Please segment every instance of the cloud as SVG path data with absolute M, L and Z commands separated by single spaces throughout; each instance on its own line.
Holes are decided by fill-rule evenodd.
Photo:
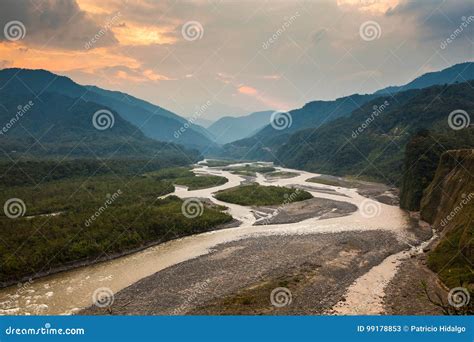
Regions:
M 289 110 L 292 106 L 279 100 L 267 95 L 260 91 L 252 87 L 248 86 L 241 86 L 236 90 L 240 93 L 251 97 L 259 102 L 264 105 L 266 109 L 283 110 Z
M 6 68 L 11 66 L 12 64 L 12 62 L 8 60 L 0 60 L 0 69 Z
M 337 0 L 336 2 L 339 7 L 344 10 L 356 10 L 373 14 L 384 14 L 389 10 L 395 7 L 399 4 L 400 0 Z M 424 0 L 418 1 L 423 2 Z
M 0 13 L 0 23 L 3 28 L 9 21 L 20 21 L 26 27 L 26 34 L 24 38 L 24 43 L 47 48 L 56 48 L 77 50 L 84 49 L 84 44 L 102 29 L 101 24 L 94 21 L 87 13 L 81 10 L 75 0 L 44 0 L 40 2 L 32 1 L 2 0 L 2 10 Z M 97 47 L 110 46 L 118 43 L 118 42 L 111 31 L 97 43 Z M 0 41 L 6 41 L 6 36 L 0 35 Z
M 257 95 L 258 93 L 258 92 L 255 88 L 248 86 L 242 86 L 238 88 L 238 91 L 243 94 L 248 95 Z

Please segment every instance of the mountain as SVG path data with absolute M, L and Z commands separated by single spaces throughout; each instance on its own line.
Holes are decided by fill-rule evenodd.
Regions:
M 188 121 L 169 111 L 160 107 L 122 92 L 105 90 L 94 86 L 83 86 L 76 83 L 67 77 L 57 75 L 45 70 L 36 70 L 12 68 L 0 70 L 0 89 L 9 91 L 30 92 L 31 96 L 48 92 L 58 93 L 77 99 L 73 106 L 80 102 L 93 102 L 111 109 L 117 112 L 123 118 L 138 127 L 147 137 L 162 141 L 176 143 L 203 150 L 214 146 L 213 142 L 206 136 L 205 129 L 199 126 L 188 123 Z
M 291 136 L 301 130 L 318 127 L 341 117 L 349 116 L 352 112 L 368 102 L 385 95 L 393 95 L 397 92 L 405 90 L 420 89 L 431 86 L 436 85 L 452 84 L 456 82 L 463 82 L 474 79 L 474 62 L 465 62 L 437 72 L 428 73 L 421 76 L 404 86 L 398 87 L 390 87 L 380 90 L 373 94 L 365 95 L 353 95 L 340 98 L 333 101 L 316 101 L 310 102 L 301 108 L 290 111 L 291 125 L 281 130 L 277 130 L 271 125 L 266 126 L 253 136 L 240 140 L 232 142 L 224 146 L 223 151 L 223 155 L 238 159 L 258 159 L 274 161 L 278 162 L 277 150 L 290 139 Z M 384 102 L 378 101 L 373 103 L 376 105 Z
M 348 115 L 355 109 L 377 96 L 373 95 L 360 95 L 356 94 L 349 96 L 340 98 L 333 101 L 315 101 L 308 103 L 300 109 L 293 110 L 288 113 L 281 113 L 281 119 L 284 126 L 278 125 L 278 117 L 275 118 L 276 123 L 267 125 L 251 137 L 232 142 L 224 146 L 224 154 L 230 157 L 240 159 L 239 158 L 269 160 L 274 160 L 276 152 L 279 146 L 287 141 L 291 134 L 303 129 L 310 127 L 317 127 L 325 123 L 340 117 Z
M 276 159 L 284 165 L 324 173 L 343 175 L 362 175 L 388 183 L 399 185 L 401 182 L 405 147 L 412 135 L 421 130 L 428 129 L 438 132 L 448 132 L 452 130 L 449 125 L 448 115 L 455 109 L 461 108 L 468 113 L 474 113 L 474 83 L 465 83 L 431 87 L 419 90 L 410 90 L 390 96 L 379 97 L 356 110 L 348 117 L 339 118 L 320 127 L 302 130 L 291 136 L 287 143 L 278 148 Z M 460 130 L 461 134 L 468 134 Z
M 58 93 L 44 92 L 35 96 L 28 90 L 4 86 L 0 91 L 1 104 L 0 109 L 0 122 L 4 124 L 0 132 L 0 159 L 15 160 L 22 158 L 58 157 L 62 160 L 68 158 L 86 157 L 95 158 L 144 158 L 162 165 L 184 165 L 201 158 L 197 150 L 187 150 L 176 144 L 160 142 L 147 137 L 135 126 L 122 118 L 116 111 L 93 102 L 86 102 Z M 94 118 L 94 114 L 102 110 L 98 115 Z
M 397 92 L 413 89 L 420 89 L 429 87 L 435 85 L 452 84 L 457 82 L 460 83 L 474 79 L 474 62 L 466 62 L 464 63 L 457 64 L 440 71 L 427 73 L 402 86 L 393 86 L 382 89 L 376 92 L 375 94 L 393 94 Z
M 213 124 L 213 122 L 214 121 L 203 118 L 193 118 L 193 116 L 185 118 L 189 121 L 190 121 L 194 122 L 197 126 L 198 125 L 207 129 L 207 128 Z
M 208 127 L 207 130 L 215 137 L 215 141 L 220 144 L 225 144 L 234 141 L 242 139 L 257 133 L 260 129 L 269 124 L 271 115 L 272 115 L 273 111 L 261 111 L 259 112 L 255 112 L 245 116 L 235 117 L 226 116 L 219 119 Z

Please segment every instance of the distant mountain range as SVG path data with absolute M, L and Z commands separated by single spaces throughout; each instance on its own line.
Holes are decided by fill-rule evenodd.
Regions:
M 67 77 L 57 75 L 45 70 L 11 69 L 0 70 L 0 89 L 4 91 L 24 93 L 30 93 L 30 95 L 48 93 L 59 93 L 77 100 L 71 106 L 75 106 L 81 102 L 92 102 L 114 110 L 124 119 L 138 127 L 147 137 L 166 142 L 171 142 L 202 150 L 213 148 L 215 145 L 205 129 L 197 125 L 190 124 L 187 120 L 165 109 L 122 92 L 105 90 L 94 86 L 83 86 L 76 83 Z M 176 132 L 181 132 L 178 137 Z
M 270 123 L 273 111 L 262 111 L 239 117 L 224 117 L 211 124 L 207 129 L 158 106 L 125 93 L 92 86 L 79 85 L 70 79 L 44 70 L 12 69 L 0 70 L 0 124 L 8 125 L 18 111 L 18 107 L 32 100 L 35 104 L 21 119 L 0 135 L 2 153 L 11 157 L 21 151 L 27 155 L 94 155 L 152 155 L 162 150 L 171 159 L 186 151 L 181 157 L 195 160 L 199 154 L 196 150 L 207 156 L 268 160 L 295 167 L 337 173 L 364 171 L 372 176 L 377 176 L 366 170 L 360 170 L 349 162 L 356 154 L 353 150 L 344 157 L 345 165 L 331 164 L 323 160 L 328 153 L 337 153 L 331 149 L 332 143 L 339 143 L 343 133 L 347 139 L 348 129 L 352 129 L 371 112 L 371 108 L 387 101 L 391 104 L 381 115 L 386 121 L 385 114 L 394 120 L 394 115 L 407 121 L 399 122 L 397 127 L 406 133 L 427 126 L 408 120 L 402 113 L 413 113 L 413 108 L 432 107 L 428 100 L 438 103 L 439 98 L 452 102 L 450 98 L 445 98 L 458 83 L 474 79 L 474 63 L 468 62 L 452 66 L 444 70 L 423 75 L 405 85 L 384 88 L 373 94 L 356 94 L 329 101 L 312 101 L 302 107 L 289 112 L 290 120 L 283 129 L 276 129 Z M 396 128 L 379 118 L 376 123 L 366 130 L 367 136 L 357 139 L 356 146 L 364 151 L 368 148 L 365 144 L 357 145 L 364 141 L 369 145 L 384 142 L 384 137 L 392 135 L 398 139 L 397 133 L 389 130 Z M 100 109 L 110 110 L 116 120 L 113 129 L 101 131 L 94 128 L 91 123 L 93 114 Z M 437 97 L 431 97 L 417 90 L 438 86 L 450 85 Z M 380 124 L 391 132 L 384 132 L 379 138 L 373 130 Z M 463 94 L 461 103 L 453 101 L 468 108 L 470 99 Z M 472 95 L 465 85 L 458 90 Z M 419 101 L 420 95 L 424 102 L 418 104 L 410 101 Z M 404 136 L 401 150 L 392 153 L 400 153 L 405 143 Z M 82 145 L 74 146 L 79 141 Z M 427 125 L 433 127 L 433 122 Z
M 356 94 L 344 97 L 331 101 L 316 101 L 310 102 L 301 108 L 289 112 L 292 124 L 280 130 L 268 125 L 253 136 L 226 144 L 221 155 L 238 159 L 242 158 L 249 159 L 269 160 L 277 162 L 286 162 L 280 159 L 283 154 L 281 150 L 282 146 L 289 142 L 301 138 L 300 131 L 309 129 L 316 130 L 320 127 L 325 126 L 329 123 L 343 117 L 347 117 L 370 101 L 374 100 L 373 105 L 380 105 L 383 100 L 374 101 L 376 99 L 385 95 L 393 95 L 400 91 L 420 89 L 436 85 L 452 84 L 456 82 L 463 82 L 474 79 L 474 63 L 468 62 L 458 64 L 440 71 L 426 74 L 403 86 L 385 88 L 373 94 L 361 95 Z M 302 142 L 300 149 L 304 150 L 310 147 Z
M 245 116 L 235 117 L 226 116 L 219 119 L 210 125 L 207 129 L 213 136 L 216 142 L 220 144 L 224 144 L 245 138 L 254 134 L 264 127 L 269 124 L 271 115 L 272 115 L 273 111 L 260 111 Z
M 23 158 L 51 157 L 70 158 L 85 157 L 118 158 L 122 157 L 135 158 L 152 158 L 161 161 L 163 165 L 183 165 L 202 158 L 197 150 L 183 148 L 181 145 L 169 142 L 162 142 L 146 137 L 140 129 L 122 117 L 121 113 L 107 104 L 115 104 L 113 98 L 94 93 L 86 88 L 87 95 L 80 93 L 85 97 L 89 97 L 87 101 L 71 96 L 79 94 L 74 91 L 86 89 L 65 78 L 57 77 L 45 71 L 21 71 L 16 74 L 17 69 L 0 70 L 0 158 L 14 159 Z M 91 96 L 102 103 L 90 101 Z M 46 77 L 51 84 L 45 83 Z M 94 121 L 94 115 L 99 113 Z
M 276 152 L 276 160 L 286 166 L 339 175 L 363 175 L 389 184 L 400 185 L 402 180 L 402 173 L 405 148 L 411 137 L 421 130 L 430 130 L 438 132 L 453 132 L 448 117 L 451 112 L 461 108 L 468 113 L 474 113 L 474 82 L 434 86 L 427 88 L 410 90 L 398 93 L 393 96 L 386 95 L 370 101 L 347 117 L 343 117 L 328 123 L 318 128 L 311 128 L 294 133 Z M 466 143 L 465 147 L 474 146 L 474 131 L 466 128 L 455 132 Z

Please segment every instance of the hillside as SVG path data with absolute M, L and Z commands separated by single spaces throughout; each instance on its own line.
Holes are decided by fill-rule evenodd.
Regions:
M 400 188 L 400 207 L 407 210 L 414 211 L 420 210 L 420 204 L 424 191 L 429 185 L 432 182 L 442 154 L 448 150 L 457 149 L 466 149 L 474 147 L 474 127 L 458 130 L 460 131 L 451 130 L 441 133 L 440 132 L 420 131 L 411 138 L 406 147 L 405 154 L 403 179 Z
M 444 283 L 449 287 L 461 286 L 467 284 L 474 285 L 474 276 L 472 272 L 472 264 L 474 260 L 474 177 L 472 173 L 474 169 L 474 149 L 467 150 L 455 150 L 444 153 L 441 158 L 432 183 L 426 190 L 421 203 L 421 215 L 422 219 L 432 224 L 441 236 L 439 242 L 429 254 L 428 266 L 439 274 Z
M 263 111 L 259 112 L 255 112 L 245 116 L 235 117 L 226 116 L 219 119 L 208 127 L 207 129 L 215 138 L 215 142 L 222 144 L 230 143 L 230 142 L 242 139 L 257 133 L 260 129 L 269 124 L 271 115 L 272 115 L 273 111 Z
M 420 89 L 436 85 L 459 83 L 474 79 L 474 63 L 469 62 L 454 65 L 448 68 L 439 71 L 427 73 L 402 86 L 392 86 L 380 90 L 375 93 L 380 95 L 389 94 L 393 94 L 397 92 L 413 89 Z
M 224 155 L 234 158 L 259 159 L 280 162 L 278 148 L 286 143 L 291 139 L 297 140 L 309 132 L 299 134 L 303 129 L 316 129 L 320 126 L 342 117 L 346 117 L 369 101 L 373 101 L 380 96 L 379 102 L 375 101 L 372 105 L 379 105 L 385 101 L 381 98 L 402 91 L 420 89 L 436 85 L 451 84 L 457 82 L 463 82 L 474 79 L 474 63 L 468 62 L 455 65 L 440 71 L 424 74 L 406 85 L 398 87 L 388 87 L 369 95 L 353 95 L 340 98 L 333 101 L 316 101 L 310 102 L 301 108 L 290 111 L 292 125 L 282 130 L 275 129 L 269 124 L 256 134 L 248 138 L 233 142 L 224 146 Z
M 270 124 L 266 126 L 254 135 L 248 138 L 233 142 L 224 146 L 225 154 L 233 158 L 240 158 L 270 160 L 275 160 L 276 152 L 279 146 L 287 141 L 291 134 L 303 129 L 310 127 L 318 127 L 337 118 L 349 115 L 354 110 L 375 97 L 371 95 L 360 95 L 356 94 L 331 101 L 315 101 L 308 103 L 301 108 L 290 111 L 291 121 L 287 121 L 284 129 L 276 129 Z
M 435 86 L 420 90 L 411 90 L 396 94 L 393 98 L 389 96 L 378 98 L 368 103 L 352 113 L 350 117 L 341 118 L 315 129 L 303 130 L 291 136 L 287 144 L 280 147 L 277 154 L 277 159 L 286 166 L 302 168 L 319 172 L 341 175 L 361 175 L 388 183 L 399 185 L 401 181 L 403 162 L 405 147 L 412 135 L 423 129 L 430 129 L 436 131 L 449 131 L 448 116 L 454 109 L 462 108 L 469 113 L 474 111 L 474 92 L 472 84 L 463 83 L 446 86 Z
M 109 110 L 113 117 L 113 125 L 106 129 L 100 130 L 95 127 L 93 121 L 93 114 L 107 108 L 92 102 L 85 102 L 55 93 L 44 92 L 37 98 L 32 98 L 30 94 L 15 92 L 11 93 L 3 88 L 2 93 L 2 105 L 0 109 L 0 122 L 6 123 L 0 135 L 1 158 L 13 159 L 39 157 L 65 157 L 69 158 L 80 157 L 112 157 L 151 158 L 160 160 L 167 165 L 183 165 L 200 158 L 199 153 L 194 150 L 185 150 L 178 145 L 161 142 L 145 137 L 141 131 L 120 116 L 117 112 Z M 21 104 L 22 112 L 18 109 Z
M 119 113 L 121 117 L 138 127 L 147 137 L 162 141 L 177 143 L 199 149 L 205 149 L 214 145 L 206 135 L 205 129 L 199 126 L 192 125 L 176 138 L 175 134 L 188 121 L 160 107 L 121 92 L 105 90 L 94 86 L 82 86 L 66 77 L 57 75 L 45 70 L 13 69 L 4 69 L 0 71 L 0 96 L 3 92 L 16 93 L 27 93 L 33 98 L 46 92 L 52 92 L 78 99 L 70 105 L 74 106 L 81 102 L 93 102 L 111 109 Z

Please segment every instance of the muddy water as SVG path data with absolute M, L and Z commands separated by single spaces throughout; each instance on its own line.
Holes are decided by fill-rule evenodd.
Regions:
M 358 195 L 355 189 L 351 189 L 306 182 L 307 179 L 319 175 L 312 173 L 280 168 L 278 170 L 300 173 L 297 177 L 268 181 L 260 174 L 256 181 L 263 185 L 278 185 L 283 186 L 298 185 L 315 186 L 335 190 L 347 196 L 345 197 L 312 191 L 313 196 L 349 202 L 358 206 L 359 210 L 348 216 L 322 220 L 313 218 L 296 223 L 261 226 L 251 226 L 256 221 L 250 208 L 218 201 L 211 195 L 217 191 L 239 185 L 245 178 L 221 170 L 204 167 L 195 168 L 196 173 L 220 175 L 229 179 L 226 184 L 211 188 L 189 191 L 184 187 L 176 187 L 173 194 L 183 198 L 190 197 L 207 198 L 216 203 L 227 206 L 231 215 L 242 222 L 239 227 L 200 234 L 179 239 L 155 246 L 136 253 L 113 260 L 80 268 L 35 280 L 20 287 L 15 286 L 0 290 L 0 314 L 70 314 L 92 304 L 93 291 L 104 287 L 116 292 L 147 276 L 176 264 L 208 253 L 218 244 L 232 241 L 251 236 L 287 234 L 309 234 L 355 230 L 359 231 L 378 229 L 391 230 L 402 240 L 406 239 L 407 218 L 404 212 L 396 207 L 378 203 L 374 209 L 372 201 L 368 202 L 366 198 Z

